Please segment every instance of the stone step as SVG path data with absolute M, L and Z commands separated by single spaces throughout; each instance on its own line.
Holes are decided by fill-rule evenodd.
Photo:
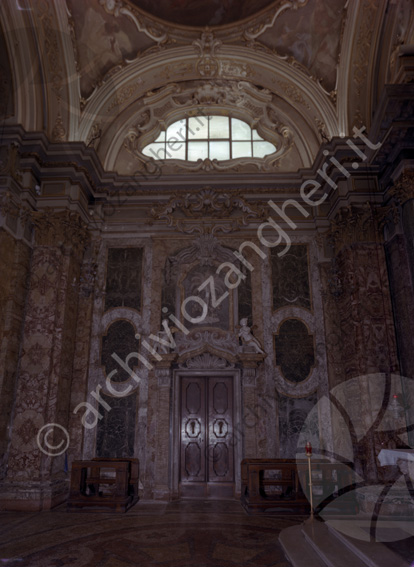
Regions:
M 283 529 L 279 536 L 279 541 L 287 557 L 294 567 L 327 567 L 322 562 L 319 556 L 314 552 L 305 539 L 301 525 L 298 525 Z
M 394 553 L 381 543 L 372 543 L 349 537 L 340 532 L 327 523 L 326 527 L 332 535 L 356 556 L 364 561 L 365 564 L 369 567 L 410 567 L 410 564 Z
M 324 523 L 316 520 L 305 522 L 302 526 L 302 532 L 308 547 L 311 547 L 321 560 L 321 564 L 325 567 L 367 567 L 365 563 L 357 556 L 337 538 L 333 536 Z
M 287 528 L 280 533 L 279 540 L 286 555 L 294 567 L 410 567 L 410 565 L 397 555 L 380 543 L 371 543 L 357 540 L 347 537 L 333 528 L 317 520 L 308 520 L 303 524 Z

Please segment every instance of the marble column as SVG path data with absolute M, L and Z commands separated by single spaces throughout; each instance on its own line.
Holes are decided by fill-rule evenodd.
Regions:
M 403 402 L 406 407 L 406 423 L 410 426 L 414 426 L 414 388 L 412 384 L 414 380 L 414 350 L 412 345 L 414 333 L 414 201 L 414 170 L 408 170 L 403 173 L 389 192 L 399 205 L 400 215 L 399 229 L 386 243 L 386 248 L 390 283 L 392 294 L 400 368 L 402 377 Z M 414 432 L 409 429 L 408 434 L 409 444 L 414 448 Z
M 69 211 L 58 212 L 43 211 L 32 214 L 35 227 L 35 245 L 33 251 L 22 340 L 20 365 L 17 381 L 17 393 L 14 408 L 7 476 L 1 490 L 5 509 L 50 509 L 66 497 L 68 482 L 64 471 L 65 453 L 51 457 L 40 450 L 38 439 L 38 434 L 42 427 L 53 422 L 68 430 L 70 399 L 78 307 L 78 292 L 73 283 L 78 282 L 83 254 L 88 235 L 86 227 L 77 213 Z M 46 439 L 49 445 L 64 447 L 66 442 L 65 432 L 55 426 Z M 56 453 L 45 446 L 45 439 L 41 435 L 39 444 L 50 453 Z
M 349 380 L 349 387 L 343 408 L 348 415 L 350 431 L 354 431 L 353 446 L 357 472 L 367 481 L 378 481 L 378 467 L 376 456 L 381 448 L 381 440 L 372 426 L 381 405 L 387 401 L 380 396 L 390 394 L 382 391 L 383 378 L 398 370 L 398 364 L 393 317 L 384 247 L 375 210 L 368 204 L 363 206 L 352 206 L 341 209 L 331 224 L 329 237 L 334 249 L 334 257 L 331 273 L 325 276 L 326 294 L 334 295 L 335 301 L 330 301 L 331 316 L 334 338 L 333 351 L 335 364 L 340 352 L 340 364 L 332 365 L 340 375 L 332 381 L 337 384 Z M 331 349 L 332 336 L 327 336 L 327 350 Z M 327 325 L 328 334 L 331 328 Z
M 21 240 L 18 240 L 1 228 L 0 233 L 0 263 L 1 267 L 0 284 L 0 366 L 3 370 L 0 377 L 0 479 L 4 478 L 6 472 L 10 422 L 15 392 L 15 386 L 20 350 L 20 341 L 26 294 L 26 285 L 30 261 L 31 248 Z

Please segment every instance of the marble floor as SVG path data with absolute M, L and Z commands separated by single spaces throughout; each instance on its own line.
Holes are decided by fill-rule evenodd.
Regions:
M 282 529 L 300 523 L 305 518 L 298 516 L 248 516 L 237 501 L 184 501 L 172 503 L 140 502 L 125 514 L 114 514 L 81 512 L 67 513 L 64 505 L 49 512 L 31 513 L 0 512 L 0 564 L 9 567 L 143 567 L 152 566 L 175 567 L 291 567 L 278 541 L 278 535 Z

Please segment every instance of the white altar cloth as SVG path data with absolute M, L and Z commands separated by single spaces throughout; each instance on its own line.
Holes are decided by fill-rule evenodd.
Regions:
M 398 465 L 399 468 L 402 474 L 408 474 L 410 478 L 414 480 L 414 449 L 382 449 L 378 455 L 378 459 L 381 465 L 381 466 Z

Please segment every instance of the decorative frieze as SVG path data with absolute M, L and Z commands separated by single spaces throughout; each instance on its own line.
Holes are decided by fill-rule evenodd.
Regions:
M 176 229 L 180 232 L 191 234 L 195 232 L 214 234 L 220 232 L 227 233 L 236 231 L 246 226 L 253 220 L 260 220 L 265 217 L 264 208 L 247 202 L 240 194 L 228 194 L 215 191 L 209 187 L 207 187 L 198 192 L 194 192 L 183 195 L 176 194 L 169 200 L 167 204 L 152 208 L 149 215 L 156 221 L 165 220 L 168 226 Z

